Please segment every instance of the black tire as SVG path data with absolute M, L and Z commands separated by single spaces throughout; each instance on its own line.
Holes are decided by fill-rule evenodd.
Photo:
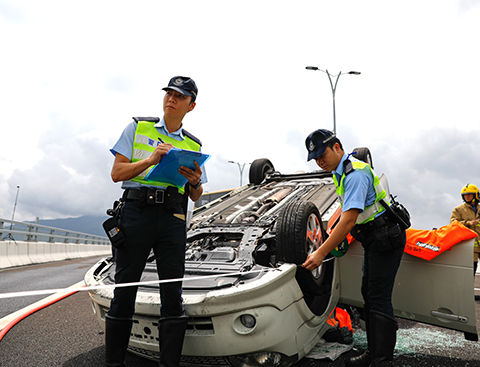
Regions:
M 261 159 L 257 159 L 253 161 L 250 167 L 249 174 L 249 182 L 257 185 L 261 183 L 267 175 L 269 173 L 274 171 L 274 167 L 270 160 L 264 158 Z
M 373 159 L 371 154 L 368 148 L 364 147 L 354 148 L 353 152 L 357 152 L 357 154 L 353 154 L 353 158 L 354 157 L 357 159 L 369 164 L 373 170 Z
M 299 265 L 303 264 L 309 254 L 314 251 L 322 244 L 326 237 L 322 224 L 321 217 L 318 209 L 315 204 L 309 201 L 294 201 L 287 204 L 280 214 L 277 224 L 277 239 L 276 243 L 277 261 L 292 263 Z M 297 270 L 296 278 L 303 292 L 309 294 L 319 294 L 325 275 L 325 267 L 321 265 L 313 271 L 309 271 L 299 266 Z

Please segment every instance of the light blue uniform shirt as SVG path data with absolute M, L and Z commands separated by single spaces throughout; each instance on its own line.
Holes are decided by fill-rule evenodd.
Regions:
M 126 126 L 119 139 L 112 149 L 109 149 L 114 156 L 118 153 L 132 160 L 133 146 L 137 122 L 133 121 L 128 125 Z M 182 128 L 172 133 L 168 132 L 164 119 L 163 117 L 161 120 L 154 125 L 158 132 L 162 134 L 170 137 L 176 140 L 181 141 L 186 138 L 182 132 Z M 122 189 L 138 188 L 144 186 L 137 182 L 127 181 L 122 181 Z M 208 183 L 205 166 L 201 168 L 203 172 L 201 178 L 203 183 Z M 158 189 L 163 187 L 151 186 L 152 187 Z
M 345 189 L 343 207 L 343 212 L 353 209 L 360 209 L 362 212 L 365 208 L 374 204 L 376 196 L 376 194 L 373 183 L 373 177 L 363 171 L 355 170 L 345 177 L 344 186 Z M 340 183 L 343 172 L 343 162 L 349 157 L 345 154 L 344 154 L 338 166 L 332 173 L 337 176 L 337 181 Z M 359 161 L 354 158 L 350 157 L 350 161 Z

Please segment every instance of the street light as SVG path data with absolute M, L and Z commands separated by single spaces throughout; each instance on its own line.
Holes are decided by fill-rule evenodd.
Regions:
M 239 162 L 229 161 L 228 162 L 228 163 L 237 164 L 239 168 L 240 172 L 240 188 L 242 185 L 242 181 L 243 171 L 246 164 L 247 163 L 240 164 Z
M 321 71 L 327 74 L 328 77 L 330 82 L 332 92 L 333 102 L 333 114 L 334 126 L 333 130 L 336 135 L 336 121 L 335 100 L 335 94 L 338 81 L 339 77 L 343 74 L 360 75 L 361 73 L 362 72 L 354 71 L 350 71 L 347 73 L 338 72 L 340 73 L 336 75 L 329 74 L 328 70 L 322 70 L 317 67 L 313 66 L 307 66 L 306 69 L 308 70 Z M 336 77 L 335 81 L 335 85 L 333 85 L 331 77 Z
M 13 226 L 13 222 L 15 214 L 18 198 L 20 186 L 17 185 L 17 189 L 15 201 L 12 216 L 12 220 L 10 224 L 10 231 L 12 231 Z M 4 240 L 7 239 L 7 238 L 12 240 L 15 241 L 14 237 L 13 237 L 11 232 L 3 238 Z
M 17 185 L 17 189 L 16 196 L 15 200 L 14 205 L 12 216 L 12 222 L 13 222 L 15 214 L 18 198 L 20 186 Z M 10 228 L 11 231 L 12 227 L 13 223 L 11 223 Z

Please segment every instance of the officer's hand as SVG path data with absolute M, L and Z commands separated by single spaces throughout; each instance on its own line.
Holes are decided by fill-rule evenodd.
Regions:
M 195 186 L 199 181 L 201 177 L 202 173 L 202 171 L 199 165 L 196 161 L 194 161 L 195 169 L 194 171 L 190 168 L 183 166 L 182 165 L 179 169 L 179 173 L 183 175 L 183 176 L 187 178 L 190 185 Z
M 324 257 L 321 252 L 317 249 L 317 250 L 310 254 L 308 256 L 306 260 L 302 265 L 302 267 L 306 268 L 308 270 L 313 270 L 320 266 L 322 264 Z
M 149 158 L 151 161 L 151 165 L 153 165 L 158 164 L 161 158 L 172 148 L 173 148 L 173 145 L 169 143 L 162 143 L 157 146 L 155 150 Z

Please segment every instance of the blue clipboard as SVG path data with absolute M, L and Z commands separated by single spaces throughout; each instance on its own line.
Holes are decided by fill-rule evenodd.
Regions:
M 181 188 L 187 183 L 188 179 L 178 172 L 181 165 L 195 170 L 194 160 L 197 162 L 201 168 L 211 156 L 203 153 L 189 150 L 180 149 L 173 147 L 162 158 L 159 163 L 152 168 L 145 177 L 145 181 L 156 181 L 169 183 Z

